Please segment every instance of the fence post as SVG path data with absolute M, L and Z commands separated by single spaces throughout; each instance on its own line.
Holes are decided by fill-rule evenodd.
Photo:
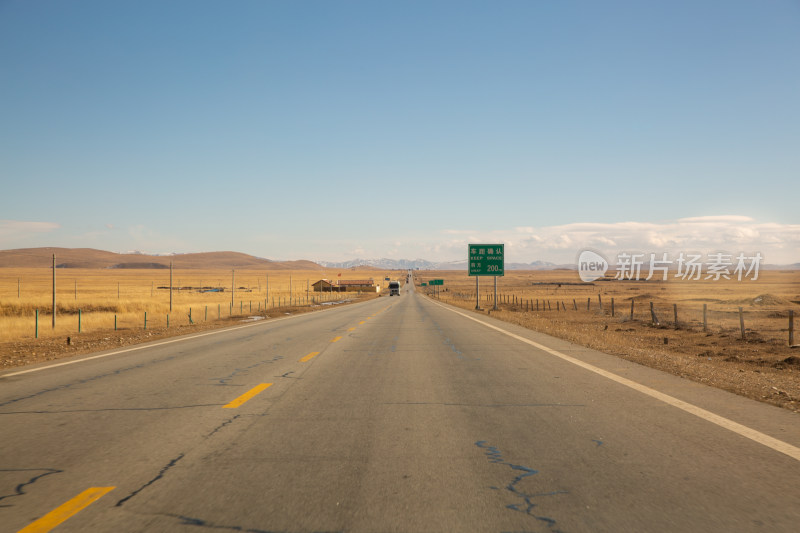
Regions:
M 587 298 L 587 311 L 591 310 L 590 309 L 591 298 L 589 298 L 591 297 Z
M 789 310 L 789 345 L 790 347 L 794 345 L 794 312 L 793 310 Z M 38 310 L 37 313 L 38 315 Z
M 114 330 L 117 331 L 117 316 L 115 313 L 114 318 L 115 316 L 114 323 Z
M 166 326 L 168 330 L 169 327 L 169 312 L 166 316 Z
M 598 293 L 598 300 L 600 309 L 602 312 L 602 298 L 601 294 Z
M 611 313 L 612 319 L 615 315 L 615 306 L 614 299 L 612 296 L 611 301 Z
M 578 310 L 577 306 L 576 299 L 573 299 L 574 310 L 576 311 Z
M 81 323 L 82 314 L 80 308 L 78 311 L 78 331 L 80 334 L 82 330 Z
M 145 310 L 144 315 L 144 328 L 146 331 L 147 327 L 147 313 Z
M 703 331 L 707 331 L 707 304 L 703 303 Z
M 650 307 L 652 322 L 658 326 L 659 322 L 656 315 L 654 311 L 654 305 L 652 301 L 650 303 Z
M 38 338 L 38 333 L 39 313 L 39 309 L 36 309 L 35 318 L 35 338 L 39 339 Z M 792 337 L 790 332 L 790 338 Z M 790 325 L 791 323 L 791 318 L 790 320 Z M 790 340 L 790 344 L 791 344 L 791 340 Z
M 741 339 L 745 341 L 745 328 L 743 318 L 743 311 L 742 307 L 739 307 L 740 328 L 741 332 Z
M 208 310 L 208 306 L 206 304 L 205 309 L 204 321 L 207 321 Z
M 677 304 L 675 302 L 673 305 L 674 315 L 674 319 L 675 329 L 679 329 L 678 318 L 677 308 Z
M 630 320 L 633 320 L 634 318 L 634 309 L 635 299 L 634 301 L 632 298 L 631 303 Z

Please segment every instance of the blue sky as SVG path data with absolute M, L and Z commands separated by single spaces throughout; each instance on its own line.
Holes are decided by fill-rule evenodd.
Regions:
M 180 252 L 232 250 L 275 259 L 425 258 L 432 260 L 466 259 L 466 242 L 503 241 L 511 260 L 568 262 L 585 245 L 613 253 L 622 247 L 650 252 L 691 249 L 761 252 L 773 263 L 800 262 L 800 1 L 605 1 L 405 2 L 0 1 L 0 249 L 43 246 L 90 247 L 117 251 Z

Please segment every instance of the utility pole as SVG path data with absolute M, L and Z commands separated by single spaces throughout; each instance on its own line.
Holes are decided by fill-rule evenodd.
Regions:
M 171 313 L 173 309 L 173 263 L 174 262 L 170 261 L 170 277 L 169 300 L 169 307 Z
M 234 303 L 235 285 L 235 270 L 232 270 L 232 279 L 231 300 L 231 311 L 233 308 Z
M 53 253 L 52 264 L 52 305 L 53 309 L 52 316 L 52 328 L 55 329 L 56 325 L 56 257 Z

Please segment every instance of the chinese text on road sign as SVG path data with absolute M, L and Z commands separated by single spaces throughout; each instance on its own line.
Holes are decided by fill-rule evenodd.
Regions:
M 504 276 L 504 244 L 469 244 L 469 276 Z

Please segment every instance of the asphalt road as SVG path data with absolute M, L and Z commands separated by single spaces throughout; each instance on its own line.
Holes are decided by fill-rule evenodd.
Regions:
M 116 532 L 233 531 L 431 531 L 563 532 L 800 531 L 800 418 L 793 413 L 687 381 L 482 316 L 444 306 L 421 295 L 404 291 L 404 295 L 192 337 L 180 338 L 55 368 L 33 367 L 0 375 L 0 531 Z

